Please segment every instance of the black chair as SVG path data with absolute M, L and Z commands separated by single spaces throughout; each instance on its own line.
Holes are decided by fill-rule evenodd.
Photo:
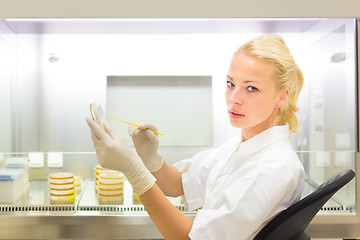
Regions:
M 305 232 L 305 230 L 313 218 L 322 207 L 336 192 L 354 178 L 355 174 L 353 170 L 346 170 L 341 172 L 322 184 L 317 190 L 302 199 L 280 213 L 275 217 L 255 236 L 254 240 L 307 240 L 311 239 Z

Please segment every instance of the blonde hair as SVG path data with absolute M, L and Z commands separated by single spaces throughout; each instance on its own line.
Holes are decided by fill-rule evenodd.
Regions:
M 283 125 L 288 124 L 290 132 L 295 133 L 298 126 L 298 121 L 295 113 L 299 110 L 296 103 L 303 84 L 303 75 L 301 70 L 295 62 L 287 46 L 281 37 L 272 35 L 266 35 L 254 39 L 246 43 L 236 50 L 235 54 L 240 53 L 244 53 L 248 55 L 266 61 L 274 66 L 274 79 L 277 90 L 279 91 L 286 88 L 288 89 L 288 97 L 285 103 L 279 110 L 273 125 Z

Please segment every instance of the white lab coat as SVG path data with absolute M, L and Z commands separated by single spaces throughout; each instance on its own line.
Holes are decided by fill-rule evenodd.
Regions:
M 241 143 L 241 136 L 236 137 L 216 149 L 200 152 L 190 159 L 183 160 L 174 165 L 182 174 L 182 181 L 184 192 L 184 202 L 189 210 L 201 208 L 198 212 L 189 235 L 192 240 L 206 239 L 227 240 L 243 240 L 252 239 L 271 218 L 297 201 L 301 196 L 304 180 L 304 170 L 301 163 L 289 142 L 289 131 L 287 125 L 273 127 Z

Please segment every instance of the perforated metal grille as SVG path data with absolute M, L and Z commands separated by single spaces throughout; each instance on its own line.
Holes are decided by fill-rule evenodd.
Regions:
M 75 211 L 75 206 L 65 206 L 61 205 L 51 206 L 6 206 L 2 205 L 1 207 L 0 205 L 0 212 L 43 212 L 62 211 Z
M 323 207 L 322 206 L 321 211 L 350 211 L 350 212 L 354 210 L 352 207 L 342 206 L 326 206 L 328 207 Z
M 63 205 L 49 206 L 9 206 L 3 205 L 1 206 L 0 207 L 0 212 L 47 212 L 70 211 L 93 211 L 116 212 L 145 212 L 146 210 L 143 205 L 125 206 L 121 205 L 117 206 L 70 206 Z M 186 211 L 186 209 L 182 206 L 175 206 L 181 211 Z
M 146 211 L 145 207 L 141 205 L 137 205 L 129 206 L 120 205 L 118 206 L 79 206 L 77 210 L 78 211 L 96 211 L 115 212 L 144 212 Z M 176 206 L 177 209 L 181 211 L 186 211 L 186 208 L 182 206 Z
M 50 205 L 47 196 L 47 181 L 43 179 L 32 179 L 30 182 L 30 192 L 33 191 L 37 193 L 27 200 L 21 199 L 13 203 L 8 203 L 4 205 L 0 205 L 0 212 L 76 212 L 82 211 L 113 212 L 125 212 L 127 213 L 146 212 L 144 205 L 133 205 L 129 204 L 119 205 L 99 205 L 96 199 L 96 195 L 94 189 L 94 183 L 90 181 L 83 182 L 83 190 L 80 196 L 76 198 L 75 204 L 61 205 Z M 343 206 L 334 202 L 333 202 L 322 207 L 320 211 L 325 212 L 339 212 L 343 211 L 352 212 L 355 210 L 350 206 Z M 177 209 L 183 212 L 187 212 L 186 207 L 178 202 L 173 204 Z M 132 192 L 126 195 L 132 197 Z

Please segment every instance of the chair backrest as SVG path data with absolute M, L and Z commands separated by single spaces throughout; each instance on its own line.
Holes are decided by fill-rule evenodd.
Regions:
M 310 239 L 304 232 L 307 227 L 316 214 L 329 199 L 341 188 L 354 178 L 355 174 L 353 170 L 349 169 L 341 172 L 322 184 L 318 189 L 280 213 L 275 217 L 255 236 L 254 240 L 279 240 L 302 239 Z

